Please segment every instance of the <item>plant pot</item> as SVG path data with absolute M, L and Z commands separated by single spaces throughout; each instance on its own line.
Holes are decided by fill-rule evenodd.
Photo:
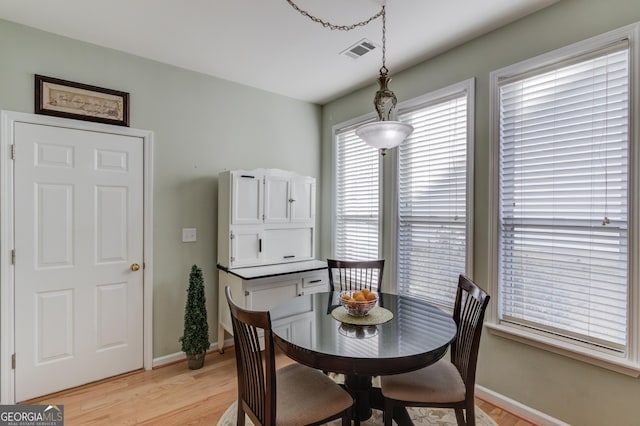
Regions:
M 202 368 L 204 361 L 205 353 L 200 353 L 202 354 L 190 355 L 187 356 L 189 370 L 190 369 L 194 370 Z

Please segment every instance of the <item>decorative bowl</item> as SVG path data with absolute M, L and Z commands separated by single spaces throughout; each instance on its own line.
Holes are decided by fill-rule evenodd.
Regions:
M 366 290 L 364 293 L 360 291 L 342 291 L 340 294 L 340 302 L 345 308 L 350 315 L 360 317 L 368 315 L 369 311 L 377 304 L 377 295 L 372 292 L 368 292 L 371 296 L 367 296 Z M 361 299 L 358 294 L 364 295 L 365 300 L 356 300 L 355 298 Z

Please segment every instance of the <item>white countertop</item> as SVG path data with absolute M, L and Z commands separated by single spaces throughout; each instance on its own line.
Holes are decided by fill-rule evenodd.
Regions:
M 326 269 L 327 265 L 326 261 L 316 260 L 312 260 L 308 261 L 294 262 L 280 264 L 229 269 L 217 268 L 235 275 L 243 279 L 253 279 L 262 278 L 270 276 L 284 275 L 301 272 Z

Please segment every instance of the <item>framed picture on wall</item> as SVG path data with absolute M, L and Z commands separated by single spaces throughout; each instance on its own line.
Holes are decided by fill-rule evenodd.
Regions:
M 129 93 L 78 83 L 35 74 L 35 113 L 82 120 L 125 126 L 129 126 Z

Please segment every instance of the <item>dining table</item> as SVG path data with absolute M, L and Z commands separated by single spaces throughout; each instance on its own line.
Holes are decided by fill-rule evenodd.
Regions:
M 296 298 L 311 309 L 310 337 L 296 341 L 286 329 L 274 328 L 273 333 L 276 346 L 289 357 L 300 363 L 320 370 L 344 375 L 344 387 L 353 395 L 355 404 L 354 419 L 356 425 L 372 416 L 372 409 L 383 409 L 383 398 L 379 387 L 373 385 L 373 377 L 410 372 L 433 364 L 444 356 L 457 331 L 456 325 L 451 315 L 428 301 L 410 296 L 376 292 L 378 313 L 384 311 L 383 323 L 370 324 L 367 318 L 353 317 L 335 309 L 342 309 L 340 291 L 302 294 Z M 281 317 L 288 311 L 290 302 L 283 302 L 270 309 L 272 317 Z M 405 409 L 394 410 L 394 419 L 399 424 L 412 424 Z

